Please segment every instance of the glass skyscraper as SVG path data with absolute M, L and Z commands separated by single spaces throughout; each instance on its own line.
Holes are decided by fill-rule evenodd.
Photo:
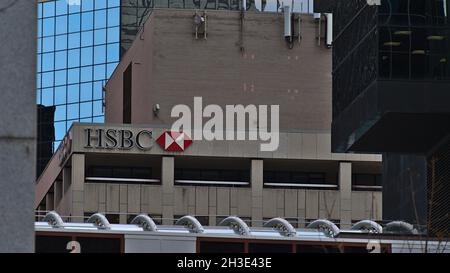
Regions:
M 55 128 L 55 142 L 53 146 L 55 150 L 73 122 L 104 122 L 103 101 L 103 87 L 119 62 L 120 50 L 120 0 L 56 0 L 54 1 L 41 1 L 38 6 L 37 69 L 37 103 L 46 106 L 55 106 L 54 124 Z

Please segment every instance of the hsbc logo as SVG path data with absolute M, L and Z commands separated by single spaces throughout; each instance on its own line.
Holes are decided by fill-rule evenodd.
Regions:
M 164 149 L 165 151 L 174 152 L 181 152 L 183 151 L 191 145 L 193 141 L 192 140 L 186 133 L 182 132 L 170 131 L 166 131 L 161 136 L 160 135 L 156 141 L 160 147 Z

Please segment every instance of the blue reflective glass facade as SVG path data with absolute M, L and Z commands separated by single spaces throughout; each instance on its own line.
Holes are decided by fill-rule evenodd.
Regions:
M 120 0 L 56 0 L 43 2 L 38 4 L 37 71 L 37 104 L 48 106 L 55 106 L 54 124 L 55 128 L 55 142 L 53 146 L 55 150 L 73 122 L 104 122 L 103 99 L 103 87 L 119 62 L 120 48 Z

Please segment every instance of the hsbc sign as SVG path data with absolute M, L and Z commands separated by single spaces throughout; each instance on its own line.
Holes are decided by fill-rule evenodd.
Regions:
M 95 128 L 85 128 L 84 133 L 85 137 L 84 148 L 93 149 L 110 149 L 129 150 L 135 148 L 142 151 L 146 151 L 151 150 L 155 141 L 153 137 L 153 131 L 149 129 L 131 129 Z M 183 151 L 192 144 L 191 138 L 186 134 L 181 132 L 165 131 L 155 140 L 163 150 L 171 152 Z
M 146 151 L 151 149 L 153 145 L 153 135 L 152 131 L 148 130 L 141 130 L 137 132 L 129 129 L 115 129 L 97 128 L 99 129 L 85 128 L 85 148 L 110 149 L 115 149 L 128 150 L 134 148 L 141 150 Z

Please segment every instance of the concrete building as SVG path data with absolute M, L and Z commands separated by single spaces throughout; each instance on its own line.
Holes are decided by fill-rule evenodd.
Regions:
M 229 215 L 237 215 L 255 226 L 261 226 L 265 220 L 275 217 L 285 217 L 296 226 L 302 227 L 312 219 L 326 218 L 345 228 L 351 227 L 352 222 L 364 219 L 382 220 L 380 187 L 381 157 L 377 155 L 331 153 L 331 52 L 323 45 L 323 22 L 314 19 L 311 14 L 292 17 L 293 43 L 284 38 L 283 14 L 231 11 L 207 11 L 154 9 L 146 23 L 112 75 L 106 87 L 106 124 L 74 123 L 55 155 L 38 181 L 35 207 L 44 210 L 55 210 L 63 216 L 80 217 L 88 216 L 95 212 L 103 212 L 111 222 L 126 223 L 139 213 L 147 213 L 164 224 L 170 224 L 182 215 L 194 215 L 204 225 L 214 225 Z M 194 97 L 202 97 L 203 105 L 214 104 L 226 109 L 226 105 L 279 105 L 279 146 L 274 152 L 260 152 L 260 142 L 249 140 L 215 140 L 211 141 L 185 138 L 178 152 L 167 148 L 162 138 L 178 138 L 169 131 L 176 118 L 171 118 L 171 110 L 175 105 L 184 104 L 194 108 Z M 194 27 L 196 15 L 203 17 L 202 26 Z
M 37 111 L 35 102 L 36 34 L 36 1 L 16 0 L 18 1 L 0 1 L 0 57 L 0 100 L 2 104 L 2 112 L 0 116 L 0 175 L 0 207 L 2 211 L 0 219 L 0 252 L 34 252 L 34 228 L 33 224 L 34 218 L 33 204 L 34 196 L 34 183 L 36 175 L 36 121 Z

